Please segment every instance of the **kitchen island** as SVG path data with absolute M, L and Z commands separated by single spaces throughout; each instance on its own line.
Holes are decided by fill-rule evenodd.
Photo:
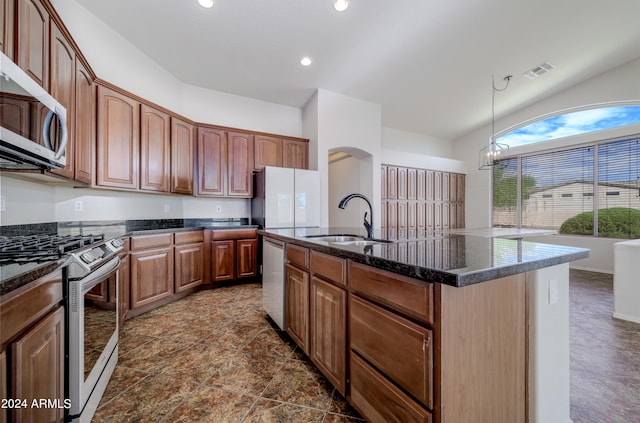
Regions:
M 363 235 L 362 230 L 350 228 L 262 230 L 262 236 L 285 245 L 285 330 L 336 387 L 367 420 L 374 422 L 569 422 L 568 262 L 589 256 L 586 249 L 543 244 L 522 240 L 442 233 L 424 239 L 387 242 L 372 242 L 355 238 L 324 239 L 318 235 Z

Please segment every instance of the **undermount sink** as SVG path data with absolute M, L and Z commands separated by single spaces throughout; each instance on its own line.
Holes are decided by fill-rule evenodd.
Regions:
M 336 244 L 343 245 L 373 245 L 377 244 L 388 243 L 392 241 L 377 239 L 369 239 L 363 236 L 355 235 L 331 234 L 325 234 L 323 235 L 311 235 L 304 237 L 320 241 Z

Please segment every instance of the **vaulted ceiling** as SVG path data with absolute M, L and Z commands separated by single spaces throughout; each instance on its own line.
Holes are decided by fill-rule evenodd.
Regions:
M 383 125 L 409 131 L 453 140 L 489 122 L 491 114 L 491 74 L 495 75 L 498 87 L 506 74 L 514 75 L 508 90 L 496 95 L 496 112 L 499 117 L 640 56 L 640 0 L 618 0 L 611 2 L 596 0 L 351 0 L 348 10 L 339 14 L 332 8 L 332 0 L 216 0 L 212 9 L 204 9 L 194 0 L 76 0 L 82 5 L 184 83 L 301 108 L 317 87 L 381 105 Z M 543 76 L 530 80 L 521 74 L 546 61 L 557 67 Z M 313 61 L 309 67 L 300 66 L 299 59 L 308 55 Z

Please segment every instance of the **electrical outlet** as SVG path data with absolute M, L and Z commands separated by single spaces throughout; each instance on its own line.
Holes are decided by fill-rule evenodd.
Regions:
M 82 212 L 83 210 L 83 201 L 81 200 L 75 200 L 74 207 L 75 212 Z
M 222 211 L 222 207 L 221 205 L 217 205 L 216 207 L 216 211 L 217 213 L 221 213 Z
M 559 297 L 558 288 L 558 281 L 556 280 L 549 280 L 549 305 L 554 305 L 558 303 L 558 295 Z
M 0 196 L 0 212 L 5 212 L 6 210 L 6 197 L 4 196 Z
M 169 213 L 170 211 L 170 205 L 169 203 L 165 203 L 164 206 L 164 211 L 165 213 Z

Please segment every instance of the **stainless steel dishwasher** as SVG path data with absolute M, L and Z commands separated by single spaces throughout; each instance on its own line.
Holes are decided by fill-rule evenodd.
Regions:
M 263 238 L 263 242 L 262 249 L 263 253 L 262 296 L 264 309 L 278 326 L 280 329 L 285 330 L 285 291 L 284 268 L 284 243 L 271 239 Z

